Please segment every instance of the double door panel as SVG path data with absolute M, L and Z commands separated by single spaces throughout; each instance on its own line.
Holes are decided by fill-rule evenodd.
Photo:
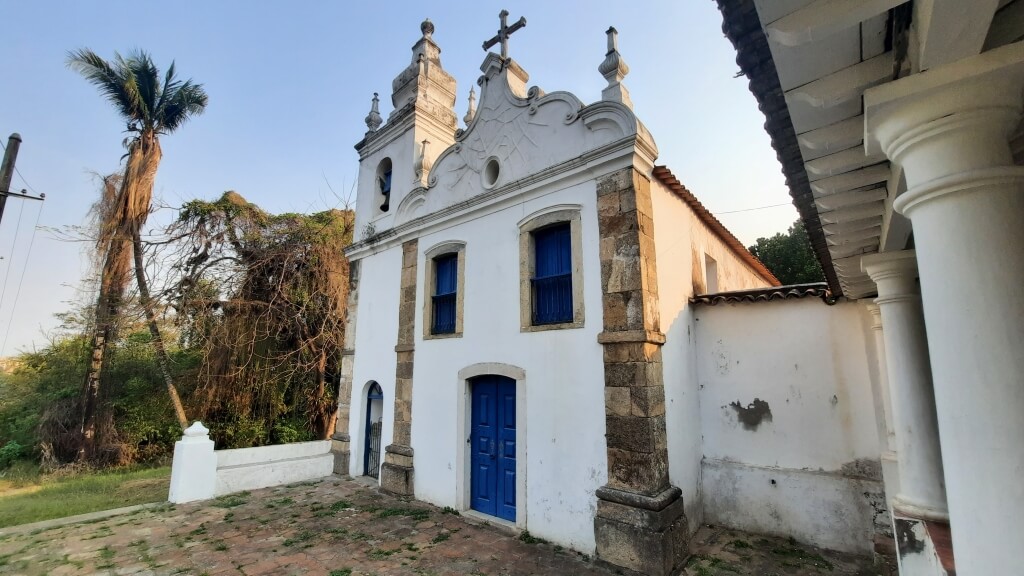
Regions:
M 500 376 L 482 376 L 471 381 L 472 404 L 471 461 L 471 506 L 474 510 L 514 522 L 516 509 L 516 407 L 515 380 Z

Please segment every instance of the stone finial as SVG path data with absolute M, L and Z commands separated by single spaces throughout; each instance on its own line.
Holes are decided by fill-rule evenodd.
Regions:
M 468 109 L 466 114 L 463 119 L 467 127 L 469 126 L 475 117 L 476 113 L 476 100 L 475 89 L 471 87 L 468 100 Z
M 382 124 L 383 120 L 379 112 L 379 95 L 375 92 L 372 100 L 371 109 L 368 115 L 365 119 L 365 122 L 368 128 L 369 132 L 376 132 Z
M 195 421 L 193 424 L 184 430 L 184 435 L 189 437 L 204 436 L 208 436 L 209 430 L 199 421 Z
M 621 82 L 628 73 L 629 68 L 618 51 L 617 44 L 617 30 L 611 26 L 607 31 L 607 52 L 604 61 L 599 65 L 598 70 L 610 84 L 602 91 L 602 99 L 619 102 L 632 109 L 632 105 L 628 91 Z
M 427 150 L 430 142 L 425 138 L 420 145 L 420 152 L 415 163 L 414 168 L 416 179 L 421 185 L 426 186 L 427 178 L 429 171 L 432 166 L 432 162 L 427 156 Z
M 431 117 L 453 133 L 457 127 L 458 117 L 454 109 L 456 98 L 456 83 L 454 78 L 443 69 L 440 57 L 441 50 L 432 37 L 435 30 L 434 24 L 428 19 L 422 23 L 420 28 L 422 35 L 412 47 L 411 61 L 408 66 L 395 77 L 392 83 L 392 99 L 393 109 L 390 113 L 389 120 L 415 109 L 420 113 Z

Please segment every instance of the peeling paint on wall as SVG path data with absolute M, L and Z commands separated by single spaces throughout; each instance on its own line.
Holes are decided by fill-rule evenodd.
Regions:
M 894 521 L 896 542 L 898 547 L 899 555 L 903 557 L 913 554 L 919 554 L 924 551 L 925 545 L 922 523 L 900 518 L 896 518 Z
M 765 401 L 755 398 L 753 402 L 744 408 L 738 400 L 729 404 L 736 413 L 738 419 L 743 425 L 744 429 L 752 431 L 756 430 L 765 421 L 772 422 L 772 414 L 769 404 Z

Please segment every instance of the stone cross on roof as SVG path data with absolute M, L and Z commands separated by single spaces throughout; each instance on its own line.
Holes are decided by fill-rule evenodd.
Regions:
M 525 17 L 522 17 L 516 22 L 510 26 L 507 25 L 507 18 L 510 13 L 506 10 L 502 10 L 499 14 L 501 26 L 498 30 L 496 35 L 482 44 L 485 51 L 496 44 L 500 42 L 501 46 L 501 56 L 504 60 L 508 58 L 508 39 L 511 34 L 521 28 L 525 27 L 526 23 Z

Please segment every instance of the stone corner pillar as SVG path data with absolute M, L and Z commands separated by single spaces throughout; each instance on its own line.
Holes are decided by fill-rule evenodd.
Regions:
M 650 180 L 631 166 L 598 179 L 597 188 L 604 331 L 597 338 L 604 348 L 605 395 L 608 484 L 596 490 L 598 500 L 595 527 L 598 560 L 653 576 L 676 574 L 686 560 L 688 530 L 680 489 L 669 483 L 665 404 L 661 347 L 665 341 L 660 325 Z
M 381 469 L 381 488 L 390 493 L 406 496 L 414 496 L 414 480 L 413 449 L 411 445 L 412 401 L 416 304 L 416 285 L 418 254 L 418 239 L 413 239 L 403 243 L 399 318 L 396 368 L 396 376 L 394 398 L 394 422 L 392 443 L 385 448 L 385 459 Z
M 175 443 L 168 499 L 171 503 L 182 503 L 213 498 L 216 494 L 216 475 L 217 459 L 214 448 L 214 443 L 208 436 L 209 430 L 197 421 L 185 430 L 181 439 Z
M 894 208 L 909 218 L 913 227 L 931 362 L 957 574 L 961 576 L 985 576 L 1020 572 L 1021 519 L 1024 515 L 1024 450 L 1021 442 L 1024 437 L 1024 266 L 1024 167 L 1015 164 L 1010 138 L 1021 122 L 1024 87 L 1024 43 L 1017 42 L 867 90 L 864 95 L 866 142 L 869 151 L 879 151 L 903 167 L 908 190 L 894 201 Z
M 341 356 L 337 415 L 334 433 L 331 438 L 331 451 L 334 456 L 333 473 L 348 477 L 351 471 L 351 438 L 349 433 L 354 369 L 356 317 L 358 305 L 359 261 L 350 261 L 349 266 L 348 293 L 346 300 L 346 310 L 344 344 Z
M 914 250 L 865 255 L 861 260 L 862 268 L 876 284 L 878 293 L 876 300 L 884 327 L 885 356 L 892 401 L 900 484 L 899 492 L 891 502 L 894 512 L 910 517 L 931 520 L 948 521 L 945 487 L 927 339 L 920 297 L 917 286 L 917 265 Z

